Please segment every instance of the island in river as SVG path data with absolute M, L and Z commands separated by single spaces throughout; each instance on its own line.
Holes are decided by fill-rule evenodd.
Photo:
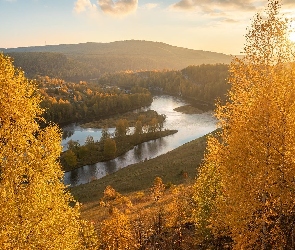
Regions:
M 174 109 L 172 110 L 186 114 L 200 114 L 205 112 L 196 107 L 189 105 L 183 105 L 185 106 L 181 106 Z
M 68 150 L 61 154 L 61 162 L 64 171 L 69 171 L 86 165 L 90 165 L 99 162 L 109 161 L 122 155 L 141 143 L 167 136 L 176 133 L 178 130 L 163 130 L 163 123 L 165 120 L 165 115 L 159 115 L 155 110 L 146 110 L 148 111 L 134 112 L 130 112 L 106 119 L 92 122 L 87 124 L 81 125 L 81 127 L 103 128 L 100 140 L 95 142 L 93 136 L 88 136 L 85 142 L 85 145 L 80 145 L 78 141 L 74 141 L 70 140 L 67 144 Z M 109 126 L 116 128 L 114 133 L 112 135 L 108 130 Z M 130 132 L 130 126 L 134 127 L 133 135 Z
M 139 134 L 135 134 L 116 137 L 98 141 L 94 142 L 93 138 L 87 138 L 85 145 L 79 145 L 79 143 L 75 141 L 70 141 L 68 144 L 68 150 L 63 152 L 61 155 L 61 163 L 64 171 L 66 172 L 81 167 L 85 165 L 89 165 L 117 158 L 118 156 L 122 155 L 141 143 L 156 139 L 177 133 L 179 130 L 165 130 L 161 131 L 158 131 Z
M 152 110 L 146 110 L 148 111 L 132 112 L 127 112 L 123 114 L 119 114 L 106 119 L 103 119 L 82 124 L 81 127 L 84 128 L 98 128 L 98 129 L 107 127 L 111 128 L 116 126 L 119 120 L 125 119 L 127 120 L 130 127 L 134 127 L 135 126 L 137 121 L 141 121 L 142 125 L 146 125 L 150 124 L 153 119 L 156 119 L 158 123 L 162 124 L 165 120 L 165 115 L 159 114 L 156 111 Z

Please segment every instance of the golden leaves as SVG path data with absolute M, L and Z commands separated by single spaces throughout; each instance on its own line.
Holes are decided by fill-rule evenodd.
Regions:
M 217 107 L 216 115 L 220 122 L 222 130 L 219 137 L 209 139 L 204 165 L 201 169 L 195 186 L 196 214 L 196 222 L 210 229 L 209 236 L 217 237 L 225 233 L 233 239 L 235 244 L 234 249 L 250 249 L 274 247 L 280 249 L 289 245 L 293 238 L 293 227 L 287 226 L 287 222 L 293 221 L 295 192 L 294 194 L 295 158 L 294 144 L 295 138 L 295 114 L 294 106 L 295 82 L 294 78 L 295 66 L 293 62 L 292 48 L 287 40 L 288 24 L 279 14 L 279 2 L 270 0 L 268 6 L 266 19 L 259 14 L 256 15 L 249 32 L 246 36 L 245 57 L 241 59 L 236 59 L 231 63 L 229 80 L 231 87 L 226 105 Z
M 51 126 L 41 129 L 37 121 L 42 112 L 40 105 L 40 96 L 37 91 L 35 83 L 26 79 L 24 73 L 14 68 L 9 58 L 0 54 L 0 119 L 1 123 L 0 130 L 0 138 L 2 138 L 0 145 L 0 226 L 0 249 L 82 249 L 82 242 L 80 234 L 79 208 L 68 206 L 74 200 L 67 191 L 61 181 L 63 174 L 58 160 L 61 150 L 60 141 L 61 137 L 60 130 L 55 126 Z

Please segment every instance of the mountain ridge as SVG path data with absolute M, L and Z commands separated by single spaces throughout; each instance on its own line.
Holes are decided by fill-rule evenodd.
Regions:
M 85 46 L 89 45 L 90 46 L 99 46 L 102 48 L 108 46 L 126 43 L 143 43 L 148 44 L 146 43 L 168 46 L 179 49 L 187 50 L 192 52 L 194 51 L 215 53 L 220 55 L 231 56 L 220 52 L 201 50 L 199 50 L 188 48 L 177 46 L 171 45 L 167 43 L 161 42 L 150 41 L 142 40 L 123 40 L 121 41 L 116 41 L 104 43 L 102 42 L 89 42 L 73 44 L 64 44 L 50 45 L 28 46 L 24 47 L 4 48 L 0 48 L 0 51 L 3 51 L 4 53 L 15 52 L 51 52 L 66 53 L 61 49 L 53 49 L 56 48 L 61 48 Z
M 134 71 L 138 71 L 142 70 L 146 71 L 155 70 L 180 70 L 190 65 L 213 64 L 229 64 L 233 57 L 222 53 L 184 48 L 170 45 L 165 43 L 140 40 L 127 40 L 125 41 L 117 41 L 109 43 L 96 43 L 92 42 L 75 44 L 50 45 L 42 46 L 23 47 L 8 49 L 0 49 L 13 58 L 16 66 L 22 68 L 30 78 L 36 75 L 47 75 L 51 77 L 62 77 L 66 79 L 87 80 L 97 78 L 103 74 L 129 70 Z M 46 64 L 51 65 L 49 70 Z

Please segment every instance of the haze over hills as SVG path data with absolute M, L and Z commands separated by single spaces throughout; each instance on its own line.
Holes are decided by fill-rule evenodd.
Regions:
M 225 63 L 226 64 L 230 62 L 233 57 L 220 53 L 198 50 L 188 49 L 169 45 L 164 43 L 147 41 L 133 40 L 122 41 L 107 43 L 93 43 L 69 44 L 54 45 L 0 49 L 0 50 L 14 57 L 15 65 L 22 68 L 26 72 L 28 76 L 32 77 L 38 74 L 43 75 L 48 75 L 52 77 L 59 77 L 81 79 L 85 80 L 98 77 L 105 73 L 111 73 L 119 71 L 132 70 L 151 70 L 174 69 L 178 70 L 191 65 Z

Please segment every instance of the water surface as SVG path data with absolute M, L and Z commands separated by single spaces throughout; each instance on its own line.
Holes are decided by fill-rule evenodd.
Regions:
M 151 109 L 156 111 L 160 114 L 166 114 L 166 120 L 164 123 L 164 128 L 178 130 L 178 133 L 155 140 L 143 143 L 135 147 L 123 155 L 115 159 L 105 162 L 101 162 L 91 165 L 87 165 L 69 172 L 65 173 L 64 180 L 65 184 L 73 186 L 83 184 L 115 172 L 119 169 L 138 162 L 154 158 L 162 154 L 164 154 L 186 143 L 202 136 L 216 129 L 216 121 L 210 112 L 199 114 L 185 114 L 172 110 L 176 108 L 188 104 L 178 98 L 170 96 L 155 96 L 152 105 L 146 109 Z M 84 129 L 77 125 L 73 125 L 63 128 L 66 130 L 72 135 L 61 142 L 64 147 L 69 139 L 78 140 L 81 145 L 84 144 L 86 137 L 89 135 L 93 136 L 94 140 L 99 140 L 101 135 L 101 129 Z M 114 131 L 114 129 L 110 129 L 110 133 Z

